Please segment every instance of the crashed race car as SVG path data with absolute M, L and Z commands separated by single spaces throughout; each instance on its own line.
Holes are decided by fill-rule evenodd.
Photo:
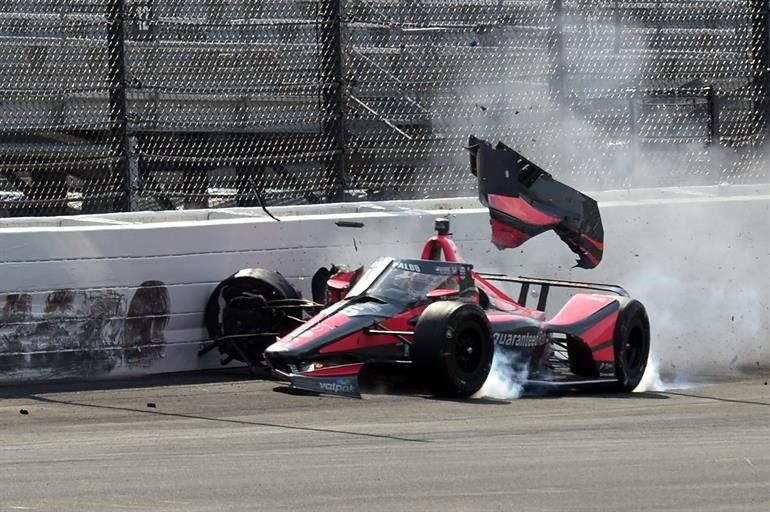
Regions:
M 479 391 L 488 377 L 496 351 L 510 352 L 512 361 L 526 372 L 528 383 L 573 387 L 597 383 L 612 384 L 615 389 L 631 392 L 641 381 L 648 359 L 650 343 L 649 321 L 644 306 L 619 286 L 603 284 L 509 276 L 479 272 L 462 259 L 445 219 L 438 219 L 435 234 L 425 244 L 419 259 L 379 258 L 367 270 L 321 269 L 313 279 L 314 301 L 306 301 L 279 273 L 261 269 L 242 269 L 219 284 L 209 299 L 205 321 L 213 341 L 201 353 L 217 348 L 226 357 L 222 362 L 243 361 L 256 373 L 266 371 L 298 390 L 360 397 L 359 378 L 363 369 L 376 364 L 411 370 L 434 394 L 445 397 L 470 397 Z M 560 182 L 501 142 L 495 148 L 485 141 L 470 137 L 471 172 L 478 177 L 480 202 L 489 207 L 493 243 L 500 248 L 516 247 L 540 233 L 552 229 L 578 256 L 577 266 L 593 269 L 602 259 L 603 229 L 596 201 Z M 549 290 L 561 287 L 575 292 L 552 318 L 545 318 Z M 539 287 L 537 305 L 528 308 L 526 299 Z M 520 287 L 515 299 L 502 290 L 509 285 Z

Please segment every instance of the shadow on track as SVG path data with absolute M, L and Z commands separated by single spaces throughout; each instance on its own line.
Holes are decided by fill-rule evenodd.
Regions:
M 364 399 L 368 395 L 379 396 L 383 395 L 412 397 L 421 399 L 479 405 L 505 405 L 521 399 L 554 399 L 578 396 L 606 399 L 638 400 L 643 399 L 665 400 L 671 398 L 666 394 L 652 391 L 631 393 L 618 391 L 617 386 L 604 383 L 567 386 L 561 385 L 525 384 L 523 394 L 516 398 L 499 398 L 491 396 L 483 396 L 471 398 L 452 398 L 436 396 L 430 391 L 429 386 L 421 381 L 418 375 L 403 370 L 396 372 L 380 368 L 375 371 L 369 370 L 360 379 L 360 389 Z M 273 390 L 290 395 L 311 396 L 322 396 L 319 392 L 294 389 L 286 385 L 280 385 Z M 351 397 L 338 396 L 344 400 L 350 400 Z
M 301 431 L 384 439 L 405 442 L 427 443 L 428 440 L 327 428 L 232 419 L 160 411 L 156 409 L 145 409 L 95 404 L 54 398 L 57 393 L 75 393 L 85 391 L 99 391 L 140 389 L 156 387 L 192 385 L 242 381 L 249 382 L 271 380 L 275 379 L 256 379 L 244 368 L 237 368 L 175 373 L 132 378 L 104 380 L 68 380 L 52 382 L 37 382 L 0 386 L 0 399 L 25 399 L 36 402 L 84 408 L 119 411 L 174 418 L 189 419 L 237 425 L 262 427 Z
M 620 393 L 613 391 L 605 391 L 593 389 L 589 390 L 583 389 L 563 389 L 544 391 L 540 390 L 534 391 L 525 391 L 520 397 L 507 399 L 487 397 L 460 399 L 445 398 L 433 396 L 423 397 L 430 400 L 466 403 L 475 403 L 483 405 L 494 405 L 509 404 L 521 400 L 538 400 L 561 399 L 578 396 L 605 399 L 638 400 L 647 400 L 651 399 L 660 400 L 665 400 L 671 398 L 665 394 L 654 392 L 624 393 Z
M 733 399 L 711 396 L 688 393 L 668 391 L 665 394 L 670 395 L 692 398 L 695 398 L 723 402 L 747 405 L 752 405 L 770 407 L 770 403 L 757 401 L 737 399 Z
M 30 395 L 23 397 L 36 402 L 95 409 L 120 411 L 176 418 L 190 419 L 238 425 L 265 427 L 289 430 L 323 433 L 337 434 L 360 437 L 385 439 L 405 442 L 424 443 L 431 442 L 425 439 L 417 439 L 381 434 L 376 434 L 327 428 L 292 425 L 264 422 L 211 417 L 203 416 L 126 407 L 91 404 L 87 403 L 49 398 Z
M 78 379 L 33 382 L 0 385 L 0 399 L 7 398 L 20 398 L 44 394 L 68 393 L 88 391 L 129 390 L 157 387 L 193 385 L 245 381 L 253 381 L 254 379 L 245 368 L 223 368 L 211 370 L 198 370 L 194 371 L 133 377 L 88 380 Z

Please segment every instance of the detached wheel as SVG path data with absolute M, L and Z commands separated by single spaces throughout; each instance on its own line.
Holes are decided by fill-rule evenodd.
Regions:
M 275 334 L 283 334 L 295 325 L 288 315 L 296 317 L 301 316 L 301 308 L 276 309 L 269 306 L 267 302 L 283 299 L 300 299 L 300 293 L 279 273 L 262 269 L 244 269 L 223 280 L 213 291 L 206 306 L 204 321 L 210 337 L 214 340 L 233 336 L 229 340 L 218 345 L 218 350 L 229 358 L 249 363 L 261 362 L 265 348 L 275 340 Z
M 621 307 L 614 333 L 613 343 L 615 354 L 615 373 L 620 390 L 627 392 L 633 391 L 641 381 L 648 362 L 650 347 L 650 330 L 648 317 L 644 306 L 636 300 L 632 300 Z
M 484 383 L 490 371 L 494 352 L 494 344 L 491 337 L 489 323 L 482 309 L 478 305 L 456 302 L 436 302 L 426 308 L 417 322 L 412 349 L 412 358 L 419 375 L 426 381 L 435 394 L 445 397 L 469 397 L 478 391 Z

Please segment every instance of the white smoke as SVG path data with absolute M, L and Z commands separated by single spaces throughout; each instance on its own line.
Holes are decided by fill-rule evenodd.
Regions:
M 665 391 L 666 389 L 666 385 L 660 375 L 658 362 L 656 357 L 652 354 L 650 354 L 646 369 L 640 384 L 634 389 L 634 392 Z
M 700 383 L 692 382 L 686 377 L 679 375 L 669 376 L 663 377 L 660 372 L 660 364 L 657 355 L 651 353 L 642 379 L 639 385 L 633 391 L 638 393 L 643 392 L 665 391 L 679 389 L 688 389 L 697 387 Z
M 639 391 L 656 391 L 686 387 L 712 379 L 770 367 L 770 303 L 768 299 L 770 259 L 766 229 L 767 210 L 747 203 L 745 210 L 724 204 L 699 207 L 661 204 L 660 208 L 602 208 L 608 246 L 603 264 L 592 274 L 567 269 L 572 262 L 563 246 L 553 251 L 555 237 L 548 234 L 533 240 L 520 252 L 491 253 L 488 247 L 462 247 L 469 259 L 483 270 L 585 281 L 618 282 L 647 307 L 652 331 L 652 354 Z M 508 64 L 491 80 L 454 90 L 452 98 L 436 97 L 434 104 L 452 109 L 434 112 L 433 128 L 449 141 L 472 133 L 493 143 L 502 140 L 566 183 L 588 193 L 613 187 L 665 187 L 670 185 L 712 183 L 720 176 L 734 182 L 767 182 L 769 155 L 739 163 L 740 152 L 716 145 L 705 151 L 698 145 L 671 144 L 665 158 L 644 144 L 634 147 L 602 123 L 591 123 L 597 113 L 590 100 L 604 98 L 605 92 L 619 87 L 608 79 L 573 84 L 581 102 L 565 101 L 571 108 L 564 108 L 544 83 L 539 84 L 525 71 L 539 66 L 515 66 L 502 46 L 499 57 Z M 586 63 L 598 66 L 589 53 L 596 52 L 596 56 L 618 54 L 613 36 L 618 28 L 623 37 L 647 37 L 648 32 L 634 29 L 627 18 L 620 27 L 594 18 L 576 40 L 586 41 L 585 52 L 568 53 L 568 67 L 583 68 Z M 508 354 L 496 353 L 491 374 L 477 396 L 511 399 L 520 396 L 526 372 L 516 371 Z M 627 75 L 629 87 L 643 87 L 642 78 L 653 66 L 655 47 L 641 53 L 625 52 L 609 62 L 602 61 L 601 75 L 606 77 Z M 680 124 L 679 109 L 660 107 L 648 124 L 689 132 L 693 126 Z M 463 61 L 458 69 L 445 69 L 447 75 L 463 78 L 469 64 Z M 467 166 L 467 153 L 457 152 L 457 166 Z M 638 197 L 657 197 L 654 191 L 640 191 Z M 647 46 L 646 41 L 637 41 L 628 48 Z M 618 97 L 614 97 L 624 114 L 629 114 Z M 447 165 L 442 154 L 434 165 Z M 728 186 L 715 195 L 730 194 Z M 476 196 L 474 185 L 465 195 Z M 623 200 L 619 192 L 609 200 Z M 582 165 L 572 169 L 578 158 Z
M 491 370 L 487 379 L 482 387 L 473 397 L 477 399 L 482 398 L 489 398 L 503 400 L 514 400 L 520 398 L 523 393 L 528 376 L 527 367 L 514 352 L 496 349 Z M 633 391 L 637 393 L 644 392 L 658 392 L 679 389 L 689 389 L 695 387 L 700 383 L 690 381 L 687 377 L 680 375 L 672 375 L 662 376 L 660 372 L 660 364 L 657 356 L 651 352 L 644 375 L 639 385 Z
M 516 353 L 508 350 L 501 350 L 496 347 L 494 355 L 492 367 L 488 376 L 483 386 L 472 398 L 491 398 L 505 400 L 511 400 L 519 398 L 523 392 L 524 387 L 528 374 L 527 365 L 521 361 Z
M 726 275 L 716 274 L 706 261 L 704 265 L 692 264 L 689 270 L 673 264 L 671 268 L 651 266 L 629 277 L 628 289 L 646 305 L 651 325 L 651 371 L 657 371 L 664 381 L 681 385 L 693 380 L 705 381 L 711 378 L 736 376 L 748 371 L 767 368 L 770 352 L 766 328 L 766 310 L 761 287 L 754 284 L 751 279 L 766 279 L 767 269 L 744 267 L 736 263 Z M 737 243 L 734 239 L 725 243 Z

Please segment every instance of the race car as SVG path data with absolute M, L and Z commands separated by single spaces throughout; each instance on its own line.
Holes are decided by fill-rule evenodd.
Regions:
M 471 263 L 464 262 L 450 232 L 448 219 L 436 220 L 436 233 L 426 242 L 419 259 L 381 257 L 365 271 L 344 268 L 320 269 L 313 280 L 314 301 L 307 301 L 277 272 L 261 269 L 244 269 L 223 281 L 213 292 L 206 311 L 206 322 L 213 341 L 202 353 L 217 347 L 227 358 L 245 361 L 256 374 L 262 369 L 287 382 L 292 389 L 360 397 L 359 376 L 369 365 L 388 365 L 411 370 L 434 394 L 445 397 L 470 397 L 478 392 L 488 377 L 496 351 L 513 356 L 504 358 L 525 372 L 527 383 L 573 387 L 595 383 L 613 384 L 617 390 L 632 391 L 642 379 L 649 355 L 650 329 L 645 307 L 617 285 L 508 276 L 478 272 Z M 495 148 L 485 141 L 470 137 L 471 172 L 478 177 L 480 201 L 489 207 L 493 243 L 501 248 L 516 247 L 537 234 L 553 229 L 578 256 L 577 266 L 593 268 L 602 260 L 603 230 L 596 201 L 558 181 L 518 153 L 500 142 Z M 545 317 L 549 291 L 557 287 L 576 291 L 551 319 Z M 534 287 L 539 287 L 537 306 L 528 308 L 526 301 Z M 503 292 L 507 282 L 520 288 L 516 299 Z

